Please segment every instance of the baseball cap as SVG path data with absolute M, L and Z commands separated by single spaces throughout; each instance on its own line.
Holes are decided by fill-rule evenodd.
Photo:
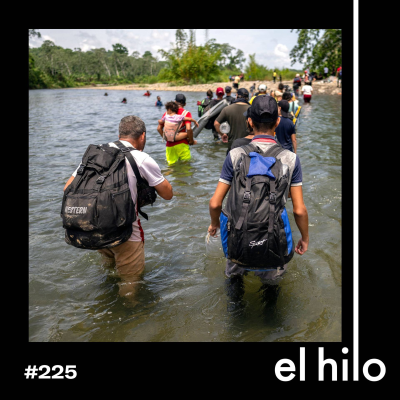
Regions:
M 258 88 L 260 91 L 266 91 L 267 90 L 267 86 L 264 84 L 260 84 Z
M 224 89 L 222 87 L 218 87 L 216 90 L 216 94 L 218 95 L 219 94 L 224 94 Z
M 226 86 L 225 88 L 225 92 L 231 92 L 232 88 L 230 86 Z
M 253 120 L 257 122 L 273 122 L 277 120 L 278 116 L 278 111 L 277 104 L 276 100 L 272 97 L 267 95 L 259 95 L 253 100 L 252 104 L 243 115 L 247 118 L 249 117 Z
M 247 89 L 245 88 L 240 88 L 237 92 L 238 95 L 244 97 L 249 97 L 249 93 Z
M 186 103 L 186 99 L 185 95 L 181 94 L 177 94 L 175 98 L 175 101 L 179 103 Z
M 289 102 L 286 100 L 282 100 L 278 102 L 278 106 L 281 107 L 281 112 L 282 116 L 287 117 L 289 116 L 289 112 L 288 114 L 289 108 Z

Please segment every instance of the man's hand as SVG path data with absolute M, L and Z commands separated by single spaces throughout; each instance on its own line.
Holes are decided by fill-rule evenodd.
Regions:
M 216 226 L 210 225 L 208 229 L 208 234 L 209 232 L 210 236 L 216 237 L 216 232 L 219 227 L 220 229 L 220 225 Z
M 309 239 L 305 240 L 302 239 L 304 238 L 301 238 L 298 243 L 296 247 L 295 248 L 295 252 L 300 255 L 303 255 L 308 249 L 308 247 Z

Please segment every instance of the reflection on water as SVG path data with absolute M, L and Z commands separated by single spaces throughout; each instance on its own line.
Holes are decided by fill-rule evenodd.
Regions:
M 265 292 L 259 279 L 251 273 L 244 278 L 244 292 L 240 307 L 230 307 L 224 274 L 225 259 L 208 259 L 205 254 L 204 240 L 209 222 L 208 202 L 215 189 L 226 152 L 226 145 L 214 143 L 211 131 L 203 131 L 197 138 L 198 144 L 191 147 L 192 161 L 168 166 L 165 159 L 165 146 L 155 127 L 165 109 L 154 106 L 154 98 L 144 98 L 140 92 L 112 91 L 107 97 L 99 90 L 30 90 L 29 175 L 29 290 L 30 304 L 29 329 L 31 341 L 341 341 L 341 97 L 317 95 L 302 109 L 297 131 L 298 153 L 302 164 L 304 197 L 309 215 L 310 242 L 309 251 L 302 257 L 295 255 L 284 278 L 277 287 L 279 294 Z M 59 215 L 63 188 L 90 143 L 104 143 L 118 139 L 118 125 L 121 118 L 128 114 L 138 115 L 145 121 L 147 130 L 146 151 L 154 158 L 173 187 L 175 195 L 171 201 L 157 200 L 153 207 L 145 207 L 150 221 L 142 221 L 145 237 L 146 266 L 144 276 L 138 284 L 137 304 L 129 306 L 118 294 L 118 277 L 104 265 L 98 252 L 73 248 L 64 242 L 64 232 Z M 187 108 L 197 117 L 197 103 L 206 94 L 187 92 Z M 301 237 L 292 214 L 292 203 L 286 204 L 295 242 Z M 176 94 L 171 92 L 157 92 L 164 103 Z M 127 98 L 128 104 L 120 104 L 123 97 Z

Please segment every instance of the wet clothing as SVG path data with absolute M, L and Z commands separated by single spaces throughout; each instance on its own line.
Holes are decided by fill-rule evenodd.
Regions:
M 296 133 L 294 125 L 291 119 L 286 117 L 281 116 L 279 125 L 275 128 L 276 137 L 278 141 L 282 146 L 284 148 L 293 152 L 293 146 L 292 142 L 291 135 Z
M 246 120 L 243 114 L 250 106 L 247 101 L 245 102 L 241 101 L 239 102 L 235 101 L 234 103 L 224 108 L 215 120 L 221 124 L 226 121 L 227 121 L 230 126 L 230 131 L 228 134 L 228 150 L 230 150 L 232 145 L 233 141 L 239 138 L 242 138 L 248 135 L 247 126 Z
M 160 100 L 156 100 L 158 101 L 154 104 L 157 106 L 162 106 L 163 104 Z
M 167 144 L 166 151 L 166 156 L 167 162 L 171 165 L 175 163 L 179 160 L 186 161 L 186 160 L 190 160 L 191 158 L 190 148 L 188 144 L 182 143 L 184 141 L 180 141 L 178 142 L 174 142 L 172 143 L 177 143 L 179 144 L 172 146 L 168 146 Z M 166 143 L 170 143 L 172 142 L 168 142 Z
M 275 269 L 263 270 L 252 270 L 250 271 L 254 271 L 254 275 L 259 277 L 263 283 L 278 284 L 281 279 L 282 275 L 287 271 L 288 264 L 284 264 L 284 265 Z M 250 270 L 247 270 L 240 265 L 235 263 L 231 260 L 227 259 L 225 270 L 225 274 L 228 278 L 235 275 L 241 275 L 239 276 L 247 275 Z
M 134 278 L 135 276 L 139 276 L 143 273 L 145 265 L 144 242 L 130 241 L 125 242 L 112 248 L 99 249 L 98 251 L 108 263 L 115 262 L 115 267 L 119 274 L 125 278 Z

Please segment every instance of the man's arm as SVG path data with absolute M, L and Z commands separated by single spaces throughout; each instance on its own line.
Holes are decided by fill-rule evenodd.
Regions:
M 162 198 L 166 200 L 170 200 L 173 196 L 173 192 L 171 184 L 169 183 L 167 179 L 164 179 L 164 181 L 154 187 L 156 191 Z
M 190 122 L 186 122 L 185 124 L 188 137 L 188 139 L 189 145 L 193 145 L 194 144 L 193 135 L 193 131 L 192 131 Z
M 294 151 L 295 154 L 297 151 L 297 147 L 296 134 L 292 134 L 291 137 L 292 142 Z
M 63 190 L 65 191 L 67 187 L 71 184 L 75 177 L 73 176 L 72 175 L 66 183 Z
M 209 210 L 211 218 L 211 223 L 208 229 L 208 231 L 212 237 L 215 235 L 216 231 L 220 226 L 220 222 L 219 219 L 222 207 L 222 203 L 226 195 L 230 188 L 230 185 L 219 181 L 215 192 L 209 203 Z
M 215 119 L 214 124 L 215 130 L 220 134 L 221 134 L 220 127 L 220 123 L 216 120 Z
M 302 186 L 291 186 L 290 190 L 292 199 L 293 207 L 293 212 L 296 224 L 299 229 L 302 236 L 295 248 L 295 252 L 300 255 L 302 255 L 307 251 L 309 242 L 308 227 L 308 213 L 305 205 L 303 199 Z
M 159 123 L 157 127 L 157 130 L 161 137 L 163 138 L 163 126 Z

